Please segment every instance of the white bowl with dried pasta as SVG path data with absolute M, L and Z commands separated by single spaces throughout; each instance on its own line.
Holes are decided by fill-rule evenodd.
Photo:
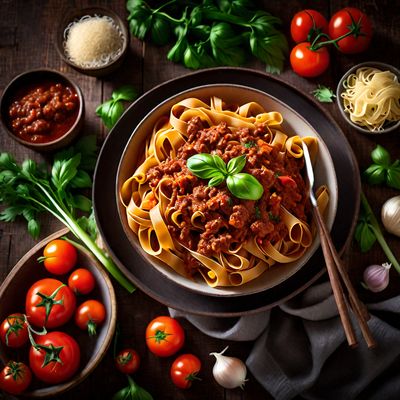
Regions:
M 346 72 L 339 82 L 337 89 L 337 100 L 340 112 L 346 121 L 354 128 L 361 132 L 369 134 L 379 134 L 396 130 L 400 128 L 400 71 L 391 65 L 379 62 L 364 62 L 353 67 Z

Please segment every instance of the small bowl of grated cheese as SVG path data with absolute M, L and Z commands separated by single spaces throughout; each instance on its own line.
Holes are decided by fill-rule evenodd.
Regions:
M 123 21 L 117 14 L 110 10 L 98 7 L 93 7 L 77 10 L 73 10 L 65 14 L 58 28 L 56 45 L 58 51 L 65 62 L 75 69 L 82 73 L 93 76 L 103 76 L 111 73 L 120 66 L 128 49 L 129 33 Z

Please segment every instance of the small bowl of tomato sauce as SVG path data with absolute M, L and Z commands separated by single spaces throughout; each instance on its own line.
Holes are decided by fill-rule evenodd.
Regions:
M 79 87 L 62 73 L 48 69 L 40 69 L 26 72 L 14 78 L 5 89 L 0 104 L 1 119 L 8 134 L 21 144 L 39 151 L 51 151 L 64 147 L 71 143 L 78 134 L 82 126 L 84 114 L 84 101 L 82 93 Z

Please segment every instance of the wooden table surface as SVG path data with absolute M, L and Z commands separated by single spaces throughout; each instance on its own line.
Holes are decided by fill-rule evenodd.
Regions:
M 55 49 L 54 33 L 64 10 L 69 7 L 103 6 L 112 9 L 125 19 L 127 15 L 124 0 L 69 0 L 0 0 L 0 92 L 15 75 L 34 68 L 48 67 L 64 72 L 79 84 L 84 94 L 86 110 L 84 132 L 97 134 L 100 143 L 108 133 L 95 113 L 96 106 L 108 98 L 113 90 L 123 84 L 133 84 L 141 94 L 169 79 L 183 75 L 191 71 L 165 60 L 168 48 L 159 48 L 132 38 L 128 55 L 122 67 L 115 73 L 102 79 L 82 75 L 63 63 Z M 198 355 L 203 362 L 202 381 L 196 382 L 191 390 L 185 391 L 174 388 L 169 378 L 169 366 L 173 360 L 157 358 L 147 351 L 144 342 L 144 327 L 153 317 L 167 313 L 166 307 L 137 290 L 134 294 L 129 295 L 115 284 L 118 301 L 118 320 L 121 330 L 122 343 L 137 349 L 142 357 L 142 367 L 135 377 L 138 383 L 149 390 L 156 399 L 202 399 L 209 398 L 214 400 L 253 399 L 271 399 L 251 375 L 245 390 L 224 390 L 214 382 L 211 371 L 213 363 L 208 353 L 222 349 L 229 343 L 231 354 L 245 359 L 253 343 L 237 343 L 214 339 L 206 336 L 186 322 L 182 322 L 187 335 L 185 350 Z M 363 54 L 350 56 L 332 52 L 332 62 L 328 71 L 321 77 L 314 79 L 300 78 L 292 72 L 287 62 L 281 77 L 308 95 L 319 83 L 335 88 L 342 74 L 350 67 L 359 62 L 370 60 L 379 60 L 399 67 L 400 13 L 399 1 L 383 0 L 351 1 L 352 6 L 359 7 L 370 16 L 374 27 L 374 36 L 369 50 Z M 125 377 L 118 373 L 113 366 L 112 354 L 110 350 L 93 374 L 79 386 L 57 398 L 61 399 L 108 398 L 126 384 Z M 370 164 L 370 153 L 377 143 L 389 148 L 393 158 L 400 158 L 400 131 L 382 136 L 366 136 L 348 128 L 341 119 L 335 103 L 323 105 L 341 126 L 356 155 L 361 171 Z M 36 243 L 26 232 L 24 222 L 0 223 L 0 282 L 4 279 L 19 258 Z M 385 298 L 400 291 L 399 277 L 394 273 L 388 290 L 373 297 L 359 286 L 362 270 L 372 262 L 380 263 L 386 260 L 378 245 L 367 254 L 361 254 L 354 242 L 344 257 L 362 299 L 369 300 Z M 305 8 L 319 9 L 328 19 L 336 11 L 348 5 L 348 1 L 335 0 L 329 1 L 265 1 L 258 1 L 259 6 L 282 19 L 284 30 L 288 35 L 290 20 L 294 13 Z M 1 127 L 0 150 L 11 152 L 20 161 L 26 158 L 32 158 L 39 161 L 43 159 L 41 155 L 21 146 L 7 136 Z M 385 188 L 368 187 L 364 185 L 364 189 L 377 215 L 384 200 L 399 193 Z M 43 217 L 42 239 L 61 227 L 59 222 L 49 217 Z M 387 235 L 388 242 L 400 258 L 400 243 L 398 238 Z M 246 66 L 260 70 L 265 69 L 261 63 L 251 62 Z

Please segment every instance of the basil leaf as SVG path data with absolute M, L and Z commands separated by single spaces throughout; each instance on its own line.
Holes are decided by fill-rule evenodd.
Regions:
M 208 185 L 208 186 L 212 187 L 217 186 L 222 183 L 225 179 L 225 177 L 221 172 L 217 172 L 217 174 L 209 180 Z
M 151 27 L 150 33 L 152 41 L 157 45 L 161 46 L 165 45 L 170 41 L 172 36 L 172 32 L 170 24 L 167 20 L 156 15 L 153 19 L 153 23 Z
M 366 252 L 370 250 L 374 244 L 376 240 L 376 237 L 373 231 L 368 223 L 364 220 L 360 220 L 356 227 L 355 232 L 355 238 L 356 240 L 359 244 L 362 252 Z
M 124 108 L 122 103 L 118 101 L 115 101 L 109 111 L 109 118 L 111 125 L 107 128 L 112 128 L 117 122 L 119 118 L 120 118 L 124 111 Z
M 191 157 L 187 161 L 187 166 L 190 171 L 196 176 L 203 179 L 209 179 L 215 176 L 220 174 L 219 170 L 216 166 L 212 155 L 205 153 L 200 153 L 202 154 L 197 154 Z
M 227 172 L 227 167 L 224 161 L 217 155 L 212 155 L 214 164 L 216 168 L 220 171 L 225 175 Z
M 388 151 L 383 147 L 379 145 L 377 145 L 377 146 L 371 153 L 371 157 L 374 163 L 377 164 L 384 166 L 389 166 L 390 162 L 390 155 Z
M 241 155 L 230 160 L 227 165 L 227 173 L 231 175 L 236 174 L 242 171 L 246 163 L 246 155 Z
M 396 189 L 400 189 L 400 166 L 398 167 L 393 168 L 393 166 L 387 170 L 386 182 L 388 186 Z
M 90 176 L 86 171 L 82 170 L 78 170 L 77 173 L 71 181 L 70 183 L 72 188 L 91 188 L 92 186 L 92 180 Z
M 77 173 L 77 169 L 80 163 L 81 154 L 77 153 L 73 158 L 66 160 L 58 160 L 54 162 L 53 167 L 51 173 L 51 178 L 52 182 L 58 191 L 63 191 L 66 185 L 74 178 Z
M 137 97 L 137 93 L 133 86 L 129 85 L 125 85 L 115 90 L 112 94 L 112 99 L 116 101 L 119 100 L 132 101 Z
M 233 195 L 238 198 L 248 200 L 256 200 L 260 199 L 264 191 L 263 187 L 254 176 L 246 173 L 239 173 L 237 174 L 228 176 L 226 182 L 228 188 Z
M 386 171 L 385 167 L 376 164 L 372 164 L 371 166 L 367 168 L 368 169 L 364 171 L 363 175 L 369 184 L 375 185 L 384 183 L 386 178 Z

